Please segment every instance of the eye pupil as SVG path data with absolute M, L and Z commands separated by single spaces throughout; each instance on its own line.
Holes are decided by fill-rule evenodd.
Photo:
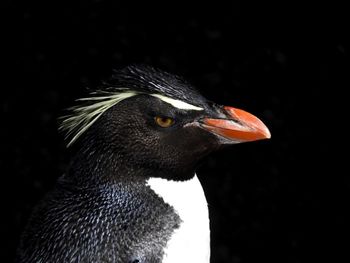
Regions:
M 157 116 L 156 118 L 155 116 L 155 121 L 158 126 L 165 128 L 170 127 L 172 124 L 173 126 L 174 120 L 171 118 L 167 117 L 163 117 Z

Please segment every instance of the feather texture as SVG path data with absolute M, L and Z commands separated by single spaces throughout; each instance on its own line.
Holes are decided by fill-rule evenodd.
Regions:
M 62 122 L 59 128 L 59 130 L 66 132 L 66 139 L 69 140 L 67 147 L 71 146 L 93 123 L 97 121 L 100 116 L 107 110 L 123 100 L 134 96 L 138 94 L 137 92 L 126 89 L 121 89 L 118 91 L 101 91 L 101 90 L 90 93 L 92 97 L 81 98 L 76 101 L 78 102 L 82 102 L 80 105 L 72 107 L 68 109 L 71 113 L 71 114 L 61 117 Z
M 181 78 L 163 71 L 148 66 L 132 65 L 120 70 L 115 71 L 112 77 L 108 82 L 104 82 L 100 89 L 91 93 L 89 97 L 77 99 L 78 105 L 68 109 L 69 114 L 60 118 L 61 122 L 59 130 L 66 133 L 65 137 L 68 142 L 67 147 L 71 146 L 88 128 L 96 122 L 101 115 L 109 109 L 123 100 L 141 94 L 148 94 L 161 100 L 179 109 L 186 110 L 203 110 L 206 106 L 206 100 L 189 84 Z M 191 103 L 194 101 L 196 102 L 196 106 Z

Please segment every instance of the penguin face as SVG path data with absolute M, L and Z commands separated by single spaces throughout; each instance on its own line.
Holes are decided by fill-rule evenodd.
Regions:
M 265 125 L 256 117 L 244 111 L 229 107 L 220 106 L 209 102 L 204 98 L 187 83 L 178 77 L 149 67 L 145 68 L 132 67 L 117 74 L 114 78 L 116 82 L 108 84 L 111 88 L 102 91 L 94 97 L 80 100 L 91 102 L 87 105 L 79 107 L 73 109 L 74 114 L 65 118 L 63 127 L 69 135 L 73 136 L 72 143 L 82 134 L 82 145 L 96 152 L 107 153 L 111 154 L 115 163 L 135 169 L 146 169 L 152 173 L 157 172 L 159 176 L 177 180 L 183 180 L 193 175 L 194 170 L 199 160 L 212 151 L 224 145 L 269 138 L 270 134 Z
M 262 138 L 268 136 L 263 132 L 258 132 L 254 135 L 251 131 L 247 132 L 244 124 L 238 124 L 237 118 L 233 120 L 225 114 L 225 108 L 208 104 L 200 110 L 178 108 L 161 99 L 147 94 L 132 97 L 121 102 L 107 111 L 87 134 L 96 142 L 96 148 L 101 148 L 105 152 L 111 152 L 119 157 L 118 161 L 128 166 L 148 169 L 154 175 L 154 171 L 159 172 L 163 178 L 168 176 L 174 180 L 183 180 L 192 175 L 199 160 L 220 146 L 235 143 Z
M 123 101 L 112 108 L 102 116 L 97 124 L 95 129 L 91 129 L 90 135 L 98 139 L 100 145 L 102 144 L 111 151 L 121 156 L 127 165 L 146 168 L 157 171 L 165 171 L 170 174 L 178 176 L 182 176 L 193 171 L 197 162 L 202 158 L 220 145 L 215 135 L 205 130 L 199 126 L 199 122 L 204 116 L 202 111 L 180 109 L 175 107 L 170 104 L 150 95 L 139 95 Z

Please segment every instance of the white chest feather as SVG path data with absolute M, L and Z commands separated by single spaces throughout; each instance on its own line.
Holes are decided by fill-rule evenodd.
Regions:
M 180 182 L 157 178 L 152 178 L 148 180 L 148 184 L 164 201 L 172 206 L 181 218 L 182 222 L 179 229 L 175 230 L 164 251 L 164 257 L 162 263 L 194 263 L 208 263 L 210 256 L 210 240 L 209 219 L 207 202 L 201 185 L 196 175 L 192 180 Z

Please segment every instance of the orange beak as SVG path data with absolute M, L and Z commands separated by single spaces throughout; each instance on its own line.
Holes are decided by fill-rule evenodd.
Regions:
M 263 122 L 253 115 L 245 111 L 231 107 L 225 106 L 223 108 L 225 114 L 230 118 L 226 119 L 222 119 L 204 118 L 202 121 L 202 127 L 207 130 L 215 134 L 219 135 L 236 143 L 253 141 L 265 139 L 269 139 L 271 136 L 269 130 Z

